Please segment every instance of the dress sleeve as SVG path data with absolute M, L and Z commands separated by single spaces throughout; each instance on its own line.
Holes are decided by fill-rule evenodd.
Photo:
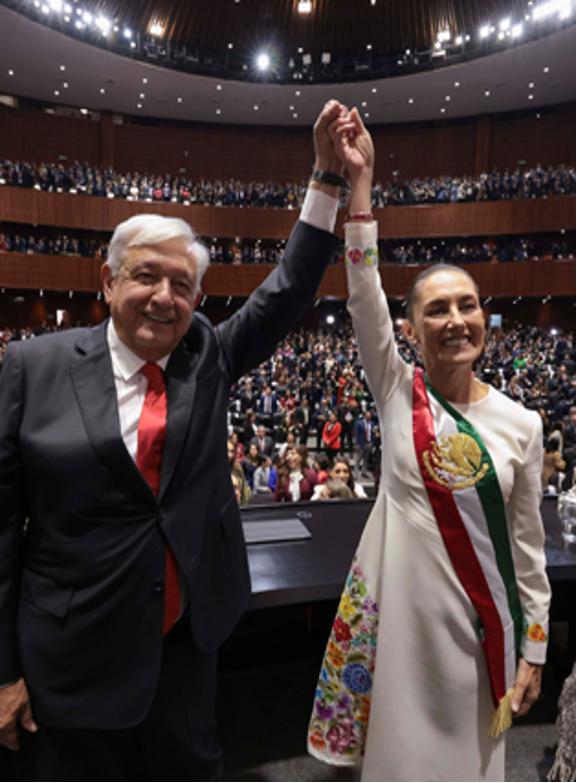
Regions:
M 542 492 L 541 482 L 543 455 L 542 448 L 542 424 L 535 414 L 532 434 L 522 463 L 517 470 L 512 494 L 508 509 L 513 559 L 525 621 L 521 650 L 522 655 L 529 663 L 540 664 L 545 663 L 548 637 L 548 614 L 551 592 L 546 573 L 545 536 L 540 511 Z
M 349 294 L 347 306 L 352 318 L 357 338 L 360 357 L 366 374 L 369 387 L 380 409 L 387 402 L 400 380 L 405 364 L 397 352 L 389 309 L 378 269 L 377 222 L 371 223 L 347 223 L 345 227 L 345 256 Z

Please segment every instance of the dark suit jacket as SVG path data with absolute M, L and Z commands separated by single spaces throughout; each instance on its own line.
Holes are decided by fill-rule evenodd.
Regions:
M 264 450 L 260 449 L 260 438 L 256 436 L 252 438 L 249 443 L 249 447 L 253 443 L 257 445 L 260 450 L 268 457 L 272 457 L 274 450 L 274 442 L 273 438 L 268 435 L 265 435 L 264 440 Z
M 338 243 L 336 237 L 298 221 L 282 262 L 233 317 L 216 328 L 196 312 L 186 337 L 172 353 L 166 371 L 168 418 L 159 497 L 154 496 L 122 442 L 111 359 L 103 325 L 10 344 L 0 369 L 0 684 L 25 677 L 39 724 L 63 728 L 86 727 L 113 729 L 137 725 L 147 714 L 155 692 L 161 658 L 164 603 L 165 537 L 170 543 L 190 592 L 190 624 L 200 650 L 214 651 L 230 633 L 248 603 L 250 584 L 240 518 L 232 487 L 226 449 L 226 416 L 231 385 L 243 374 L 269 356 L 298 316 L 310 306 L 327 264 Z M 30 519 L 26 535 L 22 535 L 26 517 Z

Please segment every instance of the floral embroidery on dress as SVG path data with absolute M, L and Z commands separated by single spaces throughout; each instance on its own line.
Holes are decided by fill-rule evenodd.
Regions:
M 530 626 L 525 621 L 524 628 L 524 633 L 531 641 L 536 642 L 546 642 L 548 637 L 541 624 L 535 623 Z
M 345 259 L 346 264 L 359 265 L 364 259 L 364 263 L 369 266 L 378 266 L 378 250 L 374 247 L 364 249 L 358 248 L 346 248 Z
M 369 266 L 378 266 L 378 252 L 377 248 L 367 248 L 364 252 L 364 256 L 365 264 Z
M 309 742 L 312 749 L 350 758 L 363 755 L 370 710 L 370 696 L 373 680 L 377 639 L 378 605 L 370 598 L 359 564 L 355 558 L 347 579 L 327 648 L 317 687 L 313 712 L 309 729 Z
M 358 265 L 361 261 L 363 257 L 363 253 L 361 249 L 357 248 L 353 248 L 355 249 L 348 250 L 346 257 L 346 262 L 354 265 Z

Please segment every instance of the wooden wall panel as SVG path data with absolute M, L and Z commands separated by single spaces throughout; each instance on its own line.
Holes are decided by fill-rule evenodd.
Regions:
M 0 104 L 0 157 L 15 160 L 27 160 L 37 163 L 45 162 L 58 163 L 60 154 L 66 156 L 66 164 L 70 165 L 76 160 L 89 162 L 94 165 L 99 163 L 99 141 L 100 123 L 85 119 L 79 119 L 54 115 L 49 115 L 42 111 L 31 109 L 12 109 Z
M 202 237 L 280 239 L 288 237 L 299 214 L 298 210 L 194 206 L 189 207 L 168 203 L 152 204 L 66 194 L 53 194 L 18 188 L 0 187 L 0 217 L 1 221 L 76 229 L 88 229 L 98 231 L 112 231 L 117 224 L 135 214 L 149 212 L 180 217 L 189 222 Z M 575 229 L 575 196 L 544 199 L 391 208 L 374 210 L 379 224 L 379 236 L 383 238 L 409 238 L 485 236 L 508 234 L 525 234 Z M 339 215 L 338 230 L 342 233 L 343 210 Z
M 492 168 L 498 171 L 516 168 L 521 159 L 527 162 L 522 168 L 533 167 L 538 164 L 556 166 L 560 164 L 575 165 L 575 124 L 576 120 L 575 104 L 559 106 L 552 109 L 547 108 L 531 112 L 530 116 L 495 116 L 491 118 L 491 142 L 490 163 Z
M 312 131 L 308 128 L 239 126 L 161 121 L 157 127 L 115 124 L 107 149 L 114 148 L 114 168 L 119 172 L 144 172 L 176 175 L 182 167 L 192 179 L 239 179 L 243 181 L 264 180 L 297 182 L 308 177 L 313 163 Z M 474 174 L 476 166 L 478 119 L 473 117 L 450 121 L 433 121 L 421 123 L 371 126 L 376 150 L 376 179 L 387 182 L 396 170 L 401 181 L 446 174 Z M 542 109 L 538 120 L 535 112 L 488 116 L 489 127 L 484 138 L 486 167 L 502 170 L 516 166 L 519 160 L 525 159 L 528 165 L 575 164 L 575 104 Z M 98 122 L 52 115 L 29 107 L 14 110 L 0 105 L 0 157 L 55 162 L 62 153 L 69 160 L 88 160 L 93 166 L 102 163 Z
M 74 257 L 5 253 L 0 256 L 0 286 L 13 289 L 39 289 L 58 291 L 72 291 L 96 292 L 100 290 L 100 260 Z M 466 265 L 478 284 L 482 296 L 506 297 L 527 296 L 569 296 L 575 294 L 576 262 L 558 262 L 537 261 L 529 263 L 485 264 Z M 249 296 L 273 269 L 270 265 L 248 266 L 211 265 L 202 281 L 203 292 L 211 296 Z M 380 271 L 385 289 L 391 298 L 404 298 L 413 279 L 424 268 L 415 266 L 381 265 Z M 319 296 L 347 298 L 345 266 L 339 264 L 329 267 L 319 289 Z

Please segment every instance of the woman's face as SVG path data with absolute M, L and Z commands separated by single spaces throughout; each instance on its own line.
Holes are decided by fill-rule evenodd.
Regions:
M 291 471 L 300 470 L 301 464 L 302 466 L 302 461 L 300 456 L 296 449 L 288 448 L 286 451 L 286 460 L 289 467 Z
M 450 369 L 463 364 L 471 364 L 482 354 L 485 338 L 485 326 L 484 317 L 474 283 L 465 274 L 450 270 L 442 270 L 427 277 L 418 286 L 416 299 L 413 310 L 413 324 L 405 320 L 403 328 L 410 341 L 419 348 L 426 368 L 429 372 L 441 368 Z
M 252 458 L 255 458 L 258 454 L 258 448 L 257 444 L 253 443 L 249 445 L 249 453 Z
M 331 471 L 331 478 L 341 480 L 347 485 L 350 479 L 350 471 L 348 466 L 344 463 L 340 462 L 336 462 L 333 467 Z

